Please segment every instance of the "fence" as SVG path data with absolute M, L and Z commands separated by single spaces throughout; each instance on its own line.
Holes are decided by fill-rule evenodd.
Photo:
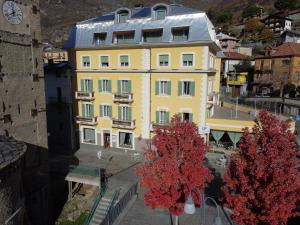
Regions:
M 136 184 L 132 185 L 125 195 L 120 199 L 122 200 L 119 201 L 113 206 L 111 208 L 108 212 L 106 216 L 102 222 L 101 225 L 107 225 L 112 224 L 115 220 L 122 212 L 124 210 L 128 203 L 137 192 L 138 183 L 134 183 Z

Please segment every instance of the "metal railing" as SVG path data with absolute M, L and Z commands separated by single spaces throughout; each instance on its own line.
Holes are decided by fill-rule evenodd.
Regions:
M 133 94 L 131 93 L 114 93 L 113 98 L 114 101 L 123 102 L 132 102 L 133 100 Z
M 94 98 L 94 92 L 82 91 L 76 91 L 75 94 L 75 98 L 78 99 L 89 100 L 93 100 Z
M 81 116 L 76 116 L 76 122 L 79 124 L 93 125 L 97 125 L 97 117 L 93 117 Z
M 166 123 L 160 123 L 152 122 L 151 125 L 151 130 L 159 128 L 160 129 L 161 129 L 168 126 L 170 124 Z
M 135 120 L 124 120 L 113 118 L 112 121 L 112 127 L 115 128 L 133 129 L 135 129 Z
M 100 188 L 100 189 L 97 194 L 92 207 L 87 218 L 84 223 L 84 225 L 89 225 L 93 217 L 98 205 L 102 198 L 105 192 L 105 190 Z
M 136 195 L 137 191 L 138 183 L 134 183 L 127 192 L 108 212 L 106 216 L 102 222 L 101 221 L 101 225 L 108 225 L 113 224 L 113 223 L 118 216 L 120 215 L 134 195 Z

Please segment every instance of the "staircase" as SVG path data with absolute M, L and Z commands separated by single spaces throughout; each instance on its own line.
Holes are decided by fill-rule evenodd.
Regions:
M 118 197 L 120 191 L 119 189 L 117 190 L 107 191 L 101 199 L 95 211 L 89 224 L 90 225 L 101 225 L 104 219 L 106 218 L 107 214 L 111 208 L 114 204 Z

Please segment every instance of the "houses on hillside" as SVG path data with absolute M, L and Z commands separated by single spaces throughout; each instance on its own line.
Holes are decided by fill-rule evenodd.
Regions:
M 254 80 L 253 84 L 255 93 L 261 93 L 266 95 L 273 94 L 282 96 L 283 92 L 283 87 L 287 84 L 293 84 L 296 86 L 300 86 L 300 44 L 296 43 L 292 43 L 288 42 L 281 45 L 276 48 L 267 49 L 264 56 L 260 56 L 255 59 L 255 73 Z

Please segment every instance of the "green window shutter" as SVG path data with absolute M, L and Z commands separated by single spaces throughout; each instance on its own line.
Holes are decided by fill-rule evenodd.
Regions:
M 118 89 L 118 93 L 121 93 L 121 80 L 118 80 L 117 83 Z
M 131 80 L 129 80 L 128 83 L 128 92 L 131 93 Z
M 193 114 L 191 113 L 189 113 L 189 121 L 192 122 L 193 122 Z
M 155 81 L 155 95 L 159 95 L 159 81 Z
M 108 56 L 101 56 L 101 63 L 108 63 Z
M 167 84 L 167 91 L 168 95 L 171 95 L 171 81 L 168 81 Z
M 84 79 L 80 79 L 80 90 L 83 91 L 84 91 Z
M 88 91 L 93 92 L 93 80 L 90 80 L 90 90 Z
M 108 114 L 111 119 L 112 115 L 112 106 L 109 106 L 108 109 L 108 111 L 109 109 Z
M 118 119 L 121 120 L 121 113 L 122 109 L 121 106 L 118 106 Z
M 103 106 L 101 104 L 99 109 L 100 111 L 100 117 L 103 117 Z
M 89 105 L 91 106 L 91 115 L 89 116 L 94 117 L 94 105 L 93 104 Z
M 86 115 L 85 108 L 85 104 L 82 104 L 82 116 L 85 116 Z
M 108 92 L 111 92 L 112 90 L 111 84 L 111 80 L 108 80 Z
M 190 86 L 191 96 L 195 96 L 195 82 L 191 82 L 191 88 Z
M 169 112 L 166 112 L 167 120 L 166 118 L 166 123 L 169 123 Z
M 159 111 L 156 111 L 156 123 L 159 123 Z
M 98 80 L 98 91 L 101 92 L 102 92 L 102 80 Z
M 179 118 L 180 116 L 181 122 L 183 119 L 183 113 L 178 113 Z
M 179 81 L 178 84 L 178 96 L 182 96 L 182 86 L 183 82 L 181 81 Z
M 183 57 L 183 61 L 193 61 L 193 55 L 191 54 L 184 54 Z
M 131 107 L 128 107 L 128 120 L 131 121 L 132 119 L 132 111 Z

